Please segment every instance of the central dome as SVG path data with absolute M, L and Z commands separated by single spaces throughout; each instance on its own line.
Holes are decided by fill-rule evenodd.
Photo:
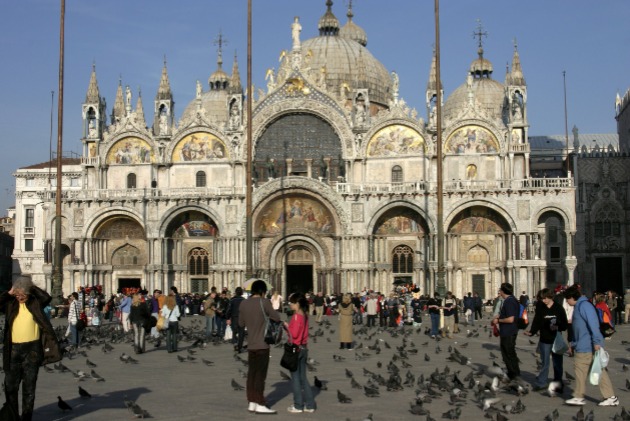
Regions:
M 302 46 L 302 51 L 309 51 L 313 53 L 309 65 L 315 69 L 326 68 L 326 81 L 330 92 L 339 93 L 344 83 L 351 88 L 368 88 L 370 95 L 370 102 L 377 103 L 387 106 L 393 98 L 392 91 L 392 81 L 388 70 L 364 47 L 356 41 L 336 35 L 321 36 L 305 41 Z
M 302 53 L 312 55 L 308 66 L 314 69 L 326 68 L 326 80 L 329 92 L 336 94 L 340 92 L 345 83 L 349 89 L 364 88 L 369 89 L 370 102 L 386 106 L 393 100 L 391 75 L 385 66 L 374 57 L 365 46 L 367 42 L 367 36 L 364 31 L 351 21 L 351 16 L 347 25 L 340 29 L 339 22 L 332 12 L 332 1 L 327 1 L 327 10 L 318 23 L 319 36 L 302 42 Z

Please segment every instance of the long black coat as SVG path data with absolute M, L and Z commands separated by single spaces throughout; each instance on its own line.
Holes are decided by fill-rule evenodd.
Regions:
M 51 302 L 51 296 L 45 291 L 37 287 L 33 286 L 28 297 L 26 305 L 40 329 L 40 338 L 42 342 L 44 357 L 42 365 L 60 361 L 62 357 L 58 341 L 55 333 L 50 321 L 42 310 Z M 6 371 L 10 366 L 10 358 L 12 346 L 11 327 L 19 311 L 19 303 L 14 296 L 9 295 L 8 291 L 0 294 L 0 311 L 5 313 L 5 321 L 3 349 L 3 366 Z
M 132 305 L 130 310 L 129 321 L 133 324 L 140 326 L 143 326 L 148 331 L 151 327 L 151 314 L 150 310 L 148 306 L 145 302 L 141 302 L 137 305 Z

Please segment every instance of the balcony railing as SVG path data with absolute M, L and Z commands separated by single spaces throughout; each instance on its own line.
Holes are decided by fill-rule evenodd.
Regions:
M 193 198 L 220 197 L 244 195 L 246 187 L 206 187 L 198 188 L 194 187 L 180 188 L 169 188 L 165 189 L 155 188 L 125 189 L 109 189 L 79 190 L 63 191 L 63 200 L 109 200 L 132 199 L 140 200 L 162 198 L 160 199 L 173 198 Z

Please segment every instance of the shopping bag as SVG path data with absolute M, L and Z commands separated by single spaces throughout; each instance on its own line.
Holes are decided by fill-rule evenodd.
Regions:
M 222 338 L 226 341 L 228 341 L 232 340 L 233 336 L 233 332 L 231 326 L 228 325 L 225 330 L 224 338 Z
M 567 352 L 569 348 L 561 333 L 557 332 L 554 342 L 552 346 L 552 351 L 553 353 L 558 355 L 562 355 Z
M 598 385 L 599 383 L 602 370 L 601 363 L 600 350 L 597 350 L 594 355 L 593 360 L 589 374 L 589 380 L 592 385 Z

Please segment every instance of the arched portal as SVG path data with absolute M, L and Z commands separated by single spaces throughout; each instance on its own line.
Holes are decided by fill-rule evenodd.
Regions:
M 507 249 L 509 242 L 507 234 L 510 230 L 508 222 L 497 211 L 483 206 L 473 206 L 463 210 L 453 218 L 448 229 L 447 242 L 447 256 L 453 269 L 449 277 L 449 289 L 453 291 L 455 295 L 461 297 L 470 292 L 476 292 L 483 298 L 490 298 L 494 296 L 492 291 L 497 290 L 500 284 L 506 277 L 508 255 Z
M 295 292 L 305 293 L 313 291 L 313 255 L 309 247 L 302 245 L 296 245 L 289 248 L 286 257 L 286 297 Z

